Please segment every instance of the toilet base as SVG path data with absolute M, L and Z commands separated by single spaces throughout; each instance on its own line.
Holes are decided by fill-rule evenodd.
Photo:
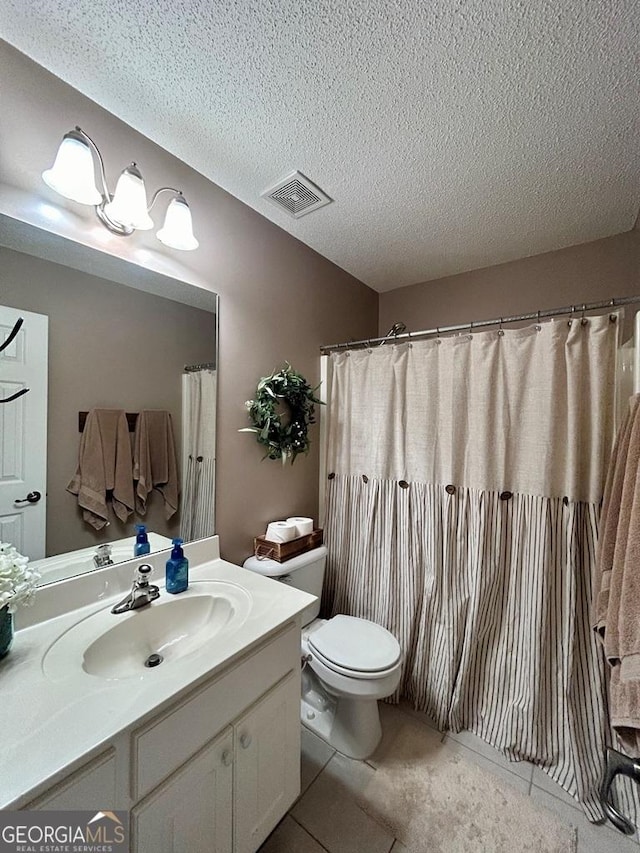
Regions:
M 342 697 L 327 697 L 311 691 L 301 698 L 301 723 L 339 752 L 350 758 L 362 760 L 371 756 L 379 744 L 382 734 L 377 700 L 367 699 L 353 699 Z

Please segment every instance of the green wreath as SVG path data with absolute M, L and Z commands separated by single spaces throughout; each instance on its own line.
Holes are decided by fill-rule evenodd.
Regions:
M 261 378 L 257 387 L 255 399 L 245 402 L 249 417 L 253 425 L 239 431 L 255 433 L 258 443 L 266 447 L 265 459 L 282 459 L 283 465 L 290 457 L 292 465 L 298 453 L 308 453 L 310 445 L 308 434 L 308 427 L 315 422 L 314 413 L 314 404 L 324 404 L 314 395 L 318 387 L 312 389 L 304 377 L 291 368 L 291 364 L 285 363 L 285 367 L 267 377 Z M 289 412 L 276 411 L 283 403 Z M 283 424 L 283 415 L 290 414 L 289 418 Z

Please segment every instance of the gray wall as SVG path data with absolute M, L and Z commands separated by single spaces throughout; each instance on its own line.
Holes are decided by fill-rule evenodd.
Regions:
M 586 302 L 640 294 L 640 231 L 634 230 L 616 236 L 507 263 L 397 289 L 380 295 L 379 332 L 384 335 L 396 321 L 404 321 L 410 331 L 536 311 Z M 625 337 L 632 333 L 632 316 L 639 305 L 626 310 Z
M 124 526 L 112 513 L 110 526 L 99 533 L 82 521 L 76 498 L 65 490 L 76 468 L 79 441 L 78 413 L 94 407 L 121 408 L 134 413 L 143 408 L 166 409 L 172 413 L 179 465 L 181 433 L 181 380 L 183 365 L 215 361 L 215 315 L 8 249 L 0 248 L 0 304 L 49 316 L 48 470 L 47 475 L 47 555 L 56 554 L 134 534 L 134 523 L 144 521 L 152 531 L 168 536 L 179 535 L 179 516 L 166 523 L 160 494 L 152 493 L 144 520 L 134 515 Z
M 318 516 L 318 430 L 313 428 L 311 455 L 297 458 L 294 466 L 283 467 L 279 462 L 261 461 L 262 451 L 251 435 L 237 432 L 248 423 L 243 402 L 253 396 L 258 379 L 287 360 L 314 385 L 319 381 L 319 344 L 376 335 L 378 298 L 375 292 L 267 220 L 8 45 L 0 42 L 1 111 L 6 120 L 0 125 L 0 181 L 6 188 L 0 195 L 0 211 L 10 214 L 7 187 L 22 195 L 32 223 L 51 230 L 61 229 L 60 217 L 79 241 L 134 262 L 220 293 L 220 361 L 218 413 L 217 519 L 223 557 L 238 562 L 252 552 L 253 536 L 264 532 L 268 521 L 294 514 Z M 118 174 L 132 159 L 137 162 L 150 189 L 165 185 L 180 186 L 192 208 L 200 249 L 191 253 L 170 252 L 155 240 L 153 232 L 138 233 L 130 240 L 110 237 L 96 221 L 92 210 L 62 199 L 47 188 L 39 176 L 51 163 L 63 134 L 79 123 L 100 145 L 112 187 Z M 258 192 L 273 176 L 266 174 Z M 304 171 L 304 162 L 291 165 Z M 325 216 L 327 208 L 311 215 Z

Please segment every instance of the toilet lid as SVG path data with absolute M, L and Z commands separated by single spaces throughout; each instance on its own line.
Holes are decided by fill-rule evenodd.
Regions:
M 343 668 L 361 672 L 373 673 L 387 670 L 395 665 L 400 658 L 400 646 L 395 637 L 383 627 L 368 620 L 342 615 L 338 615 L 326 622 L 322 627 L 310 634 L 308 640 L 309 646 L 327 661 Z

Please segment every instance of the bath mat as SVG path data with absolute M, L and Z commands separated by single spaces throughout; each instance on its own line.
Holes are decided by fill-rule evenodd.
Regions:
M 471 763 L 441 741 L 439 734 L 408 718 L 385 738 L 370 762 L 376 768 L 365 787 L 355 796 L 359 806 L 384 826 L 412 853 L 512 853 L 528 851 L 539 853 L 575 853 L 577 846 L 577 829 L 561 824 L 554 815 L 511 787 L 506 781 Z

